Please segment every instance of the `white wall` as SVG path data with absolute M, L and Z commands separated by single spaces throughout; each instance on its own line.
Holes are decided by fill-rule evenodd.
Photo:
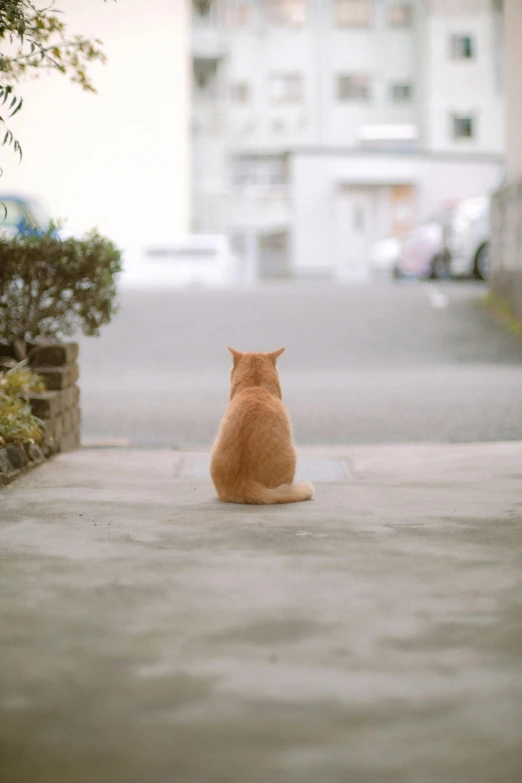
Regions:
M 97 66 L 91 70 L 99 94 L 87 94 L 58 74 L 47 75 L 19 87 L 25 101 L 24 109 L 12 120 L 12 129 L 23 146 L 24 156 L 22 164 L 5 146 L 0 152 L 0 162 L 5 174 L 0 180 L 0 191 L 22 191 L 42 197 L 55 217 L 69 218 L 71 227 L 82 231 L 94 226 L 123 243 L 135 241 L 146 242 L 186 231 L 189 223 L 189 176 L 188 3 L 184 0 L 107 0 L 61 0 L 56 4 L 64 12 L 70 31 L 102 39 L 109 60 L 106 66 Z
M 252 97 L 247 106 L 238 106 L 228 102 L 226 108 L 230 123 L 228 127 L 232 139 L 240 145 L 251 146 L 259 145 L 279 147 L 316 139 L 317 113 L 314 109 L 317 98 L 317 85 L 314 76 L 317 65 L 316 35 L 308 24 L 305 28 L 290 29 L 284 28 L 256 28 L 237 32 L 230 38 L 229 51 L 225 67 L 227 84 L 233 81 L 248 81 Z M 275 104 L 270 101 L 270 75 L 288 72 L 300 73 L 303 77 L 303 100 L 295 104 Z M 276 129 L 275 123 L 282 123 L 282 130 Z
M 501 152 L 503 148 L 503 110 L 501 85 L 497 78 L 495 66 L 498 41 L 495 36 L 495 18 L 489 0 L 476 0 L 459 10 L 459 3 L 440 4 L 440 9 L 435 5 L 432 14 L 426 19 L 425 48 L 423 55 L 423 71 L 425 75 L 423 102 L 424 148 L 438 151 L 445 150 Z M 470 60 L 452 59 L 450 45 L 452 34 L 472 35 L 476 49 L 476 57 Z M 476 120 L 476 135 L 474 139 L 453 139 L 451 118 L 453 113 L 474 116 Z
M 522 178 L 522 37 L 522 2 L 518 0 L 505 0 L 505 30 L 506 52 L 506 170 L 508 182 L 513 182 Z
M 292 190 L 291 219 L 293 228 L 292 237 L 292 265 L 296 274 L 330 273 L 336 268 L 338 257 L 335 200 L 339 184 L 381 185 L 410 184 L 415 186 L 417 197 L 417 220 L 423 220 L 456 200 L 485 193 L 498 185 L 502 169 L 501 161 L 493 158 L 480 160 L 453 160 L 448 157 L 433 156 L 332 154 L 303 154 L 293 155 L 291 176 Z
M 228 46 L 228 54 L 223 66 L 226 81 L 247 81 L 251 87 L 251 100 L 246 106 L 224 105 L 230 121 L 227 129 L 234 142 L 248 148 L 258 146 L 279 148 L 311 143 L 354 144 L 357 140 L 359 125 L 378 123 L 411 123 L 416 119 L 416 101 L 398 104 L 389 101 L 390 82 L 416 81 L 416 28 L 395 29 L 388 26 L 386 14 L 388 7 L 395 4 L 395 0 L 377 4 L 375 21 L 370 28 L 342 28 L 335 25 L 334 0 L 308 0 L 306 26 L 293 28 L 263 26 L 259 21 L 250 27 L 224 33 Z M 268 76 L 275 72 L 296 72 L 302 74 L 304 87 L 303 102 L 295 105 L 272 105 L 268 99 Z M 337 95 L 337 75 L 359 73 L 369 73 L 371 84 L 371 97 L 369 101 L 339 102 Z M 284 126 L 279 132 L 273 128 L 278 120 Z
M 418 92 L 416 65 L 416 17 L 414 13 L 412 28 L 394 28 L 389 25 L 387 17 L 388 9 L 397 3 L 393 1 L 374 3 L 374 20 L 370 28 L 347 28 L 333 25 L 331 20 L 335 18 L 333 7 L 326 15 L 324 33 L 324 50 L 327 100 L 325 107 L 326 114 L 323 123 L 326 130 L 322 140 L 335 145 L 357 145 L 360 127 L 366 125 L 415 123 Z M 359 73 L 370 75 L 370 101 L 340 102 L 337 97 L 337 75 Z M 413 89 L 413 97 L 411 101 L 400 103 L 393 102 L 390 97 L 391 83 L 411 82 Z

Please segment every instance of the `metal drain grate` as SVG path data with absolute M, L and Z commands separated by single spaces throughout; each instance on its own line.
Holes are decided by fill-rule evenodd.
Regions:
M 313 458 L 304 457 L 298 459 L 295 479 L 322 482 L 343 482 L 351 479 L 351 473 L 348 463 L 344 460 Z M 210 459 L 209 455 L 195 455 L 186 457 L 180 472 L 181 477 L 195 480 L 209 478 Z

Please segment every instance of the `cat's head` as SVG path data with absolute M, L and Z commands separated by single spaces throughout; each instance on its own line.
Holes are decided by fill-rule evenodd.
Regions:
M 285 348 L 281 348 L 275 351 L 267 353 L 259 352 L 250 352 L 242 353 L 228 346 L 233 358 L 233 366 L 231 372 L 231 398 L 239 391 L 254 386 L 262 387 L 281 398 L 281 391 L 276 364 L 277 358 L 284 352 Z

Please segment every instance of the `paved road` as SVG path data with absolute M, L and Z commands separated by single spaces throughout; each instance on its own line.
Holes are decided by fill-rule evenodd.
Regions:
M 121 312 L 99 338 L 82 340 L 83 437 L 128 438 L 133 445 L 183 448 L 209 445 L 227 401 L 229 362 L 227 343 L 241 350 L 271 350 L 286 344 L 287 351 L 280 361 L 284 397 L 293 417 L 297 442 L 308 444 L 375 443 L 438 441 L 463 442 L 522 439 L 522 341 L 510 336 L 479 303 L 485 287 L 471 283 L 340 286 L 325 283 L 269 284 L 254 290 L 207 291 L 203 290 L 123 291 Z

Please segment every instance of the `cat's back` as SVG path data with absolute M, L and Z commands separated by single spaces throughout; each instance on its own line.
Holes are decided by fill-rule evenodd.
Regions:
M 282 424 L 287 419 L 288 415 L 282 401 L 276 396 L 262 387 L 251 387 L 236 394 L 229 404 L 226 417 L 232 423 L 239 423 L 243 425 L 259 426 L 265 424 Z
M 290 482 L 293 478 L 293 471 L 295 467 L 295 454 L 292 442 L 290 418 L 283 404 L 279 398 L 263 388 L 248 388 L 236 394 L 230 402 L 222 421 L 217 437 L 212 450 L 211 471 L 214 481 L 219 481 L 220 474 L 234 476 L 247 475 L 251 478 L 255 478 L 268 486 L 283 484 L 286 479 L 271 481 L 272 471 L 279 474 L 281 461 L 289 465 Z
M 291 428 L 289 416 L 281 400 L 270 392 L 260 387 L 246 389 L 236 394 L 230 402 L 221 423 L 215 444 L 215 448 L 221 447 L 228 449 L 232 444 L 236 445 L 250 446 L 254 444 L 259 444 L 268 440 L 280 443 L 291 440 Z

